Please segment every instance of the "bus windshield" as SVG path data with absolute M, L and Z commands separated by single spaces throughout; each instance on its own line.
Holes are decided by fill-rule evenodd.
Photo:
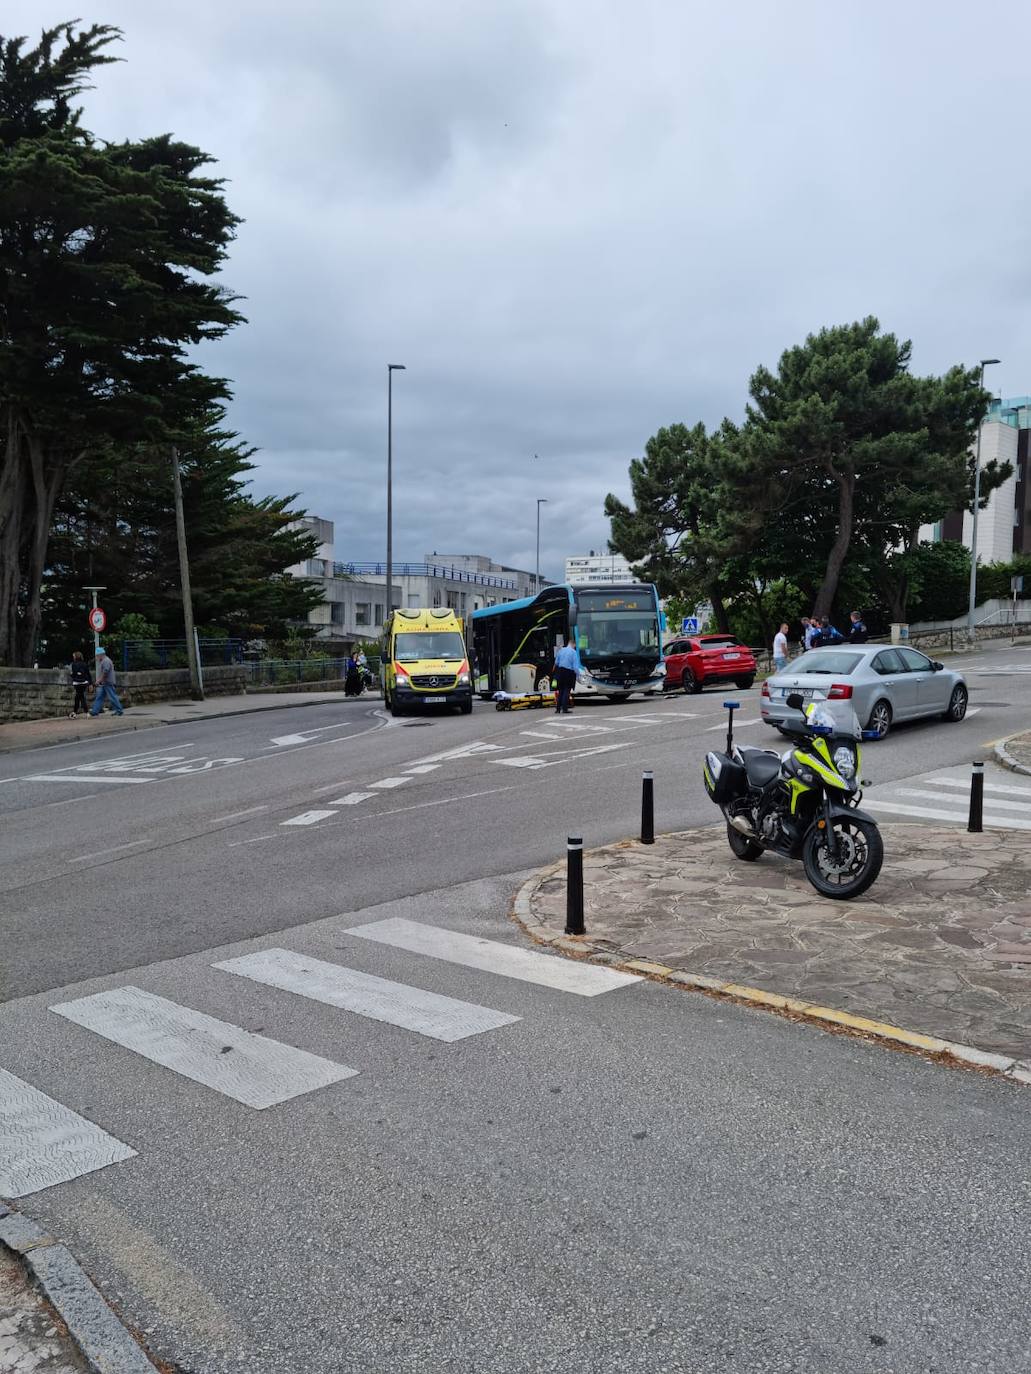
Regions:
M 466 656 L 463 638 L 458 632 L 403 632 L 396 636 L 394 653 L 395 661 L 408 662 L 431 659 L 462 661 Z
M 656 605 L 651 589 L 638 591 L 602 592 L 578 592 L 577 643 L 583 660 L 600 661 L 631 658 L 643 658 L 657 663 L 659 656 L 659 623 Z

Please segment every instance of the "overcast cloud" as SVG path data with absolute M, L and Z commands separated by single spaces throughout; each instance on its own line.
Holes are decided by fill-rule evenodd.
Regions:
M 255 494 L 298 492 L 308 510 L 335 520 L 338 559 L 384 557 L 386 362 L 407 364 L 395 383 L 395 560 L 463 550 L 532 568 L 537 497 L 545 497 L 541 570 L 558 578 L 566 555 L 604 546 L 604 493 L 627 492 L 627 462 L 661 424 L 741 418 L 749 373 L 816 328 L 870 314 L 914 342 L 914 366 L 923 372 L 1000 356 L 989 382 L 1007 395 L 1031 392 L 1026 93 L 1021 59 L 1031 40 L 1031 9 L 1024 3 L 898 5 L 897 0 L 713 4 L 607 0 L 294 0 L 175 0 L 5 0 L 0 29 L 31 34 L 74 15 L 123 28 L 122 64 L 104 69 L 87 103 L 89 127 L 112 139 L 171 131 L 216 156 L 232 208 L 245 218 L 225 273 L 250 322 L 204 354 L 204 366 L 233 380 L 232 425 L 259 450 Z

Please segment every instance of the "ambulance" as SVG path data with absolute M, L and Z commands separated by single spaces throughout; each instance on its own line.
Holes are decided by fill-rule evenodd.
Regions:
M 473 689 L 462 621 L 451 609 L 398 608 L 391 613 L 384 627 L 381 658 L 381 674 L 385 705 L 395 717 L 416 706 L 458 706 L 465 715 L 472 712 Z

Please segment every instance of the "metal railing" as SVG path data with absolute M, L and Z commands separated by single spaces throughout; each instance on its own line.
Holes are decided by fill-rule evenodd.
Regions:
M 112 646 L 123 671 L 140 671 L 187 667 L 189 663 L 186 638 L 178 639 L 159 639 L 115 640 Z M 199 641 L 201 661 L 203 666 L 217 666 L 240 663 L 243 653 L 243 640 L 234 638 L 220 639 L 201 639 Z
M 341 681 L 345 678 L 347 661 L 346 656 L 289 660 L 267 659 L 248 661 L 244 663 L 247 684 L 251 687 L 322 681 Z M 367 669 L 378 683 L 379 674 L 379 659 L 370 657 L 367 662 Z
M 518 585 L 515 579 L 504 578 L 497 575 L 470 571 L 442 564 L 421 562 L 392 564 L 392 578 L 411 577 L 433 577 L 480 586 L 516 591 Z M 374 563 L 338 562 L 332 563 L 333 577 L 360 577 L 364 575 L 386 576 L 386 563 Z

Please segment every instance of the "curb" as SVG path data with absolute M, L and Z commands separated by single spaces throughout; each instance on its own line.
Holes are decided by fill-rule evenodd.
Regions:
M 1009 752 L 1006 746 L 1011 740 L 1015 739 L 1018 735 L 1012 735 L 992 746 L 995 761 L 1008 770 L 1016 773 L 1031 776 L 1031 767 L 1021 763 Z M 1017 734 L 1026 734 L 1026 731 L 1022 731 Z
M 531 909 L 533 891 L 545 880 L 562 874 L 563 860 L 532 875 L 517 889 L 509 916 L 533 942 L 545 945 L 569 958 L 595 962 L 728 1001 L 777 1013 L 790 1019 L 806 1021 L 827 1030 L 842 1031 L 896 1046 L 931 1058 L 933 1062 L 979 1069 L 1024 1085 L 1031 1085 L 1031 1072 L 1012 1057 L 995 1054 L 865 1017 L 725 980 L 692 973 L 644 959 L 623 956 L 593 943 L 585 936 L 568 936 L 547 931 Z
M 58 740 L 8 745 L 0 745 L 0 755 L 34 749 L 51 747 L 89 739 L 99 739 L 151 729 L 185 725 L 194 725 L 207 720 L 216 720 L 251 714 L 256 714 L 274 709 L 299 709 L 320 706 L 336 705 L 336 701 L 315 700 L 282 704 L 275 706 L 260 706 L 242 707 L 223 712 L 213 713 L 198 717 L 148 721 L 138 724 L 131 724 L 117 730 L 100 733 L 92 731 L 64 737 Z M 381 696 L 367 697 L 367 701 L 382 701 Z
M 85 1360 L 92 1374 L 153 1374 L 158 1367 L 147 1356 L 64 1245 L 46 1234 L 34 1221 L 0 1203 L 0 1244 L 22 1258 L 32 1277 L 68 1329 L 72 1341 Z

